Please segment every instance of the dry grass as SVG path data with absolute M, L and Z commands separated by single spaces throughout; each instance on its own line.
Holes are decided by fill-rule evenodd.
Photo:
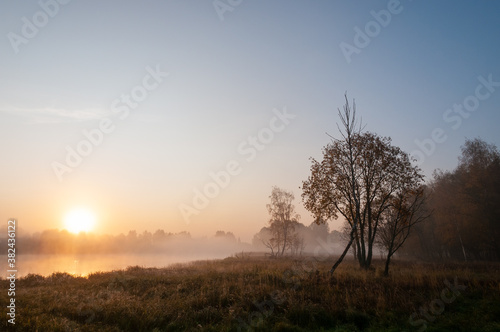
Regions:
M 85 278 L 60 273 L 47 277 L 30 275 L 17 282 L 16 301 L 16 328 L 23 331 L 234 331 L 242 330 L 269 331 L 307 331 L 312 330 L 335 331 L 386 331 L 417 330 L 424 325 L 412 326 L 409 320 L 410 314 L 426 307 L 446 289 L 445 280 L 467 286 L 453 302 L 445 305 L 443 312 L 432 321 L 426 321 L 427 331 L 500 331 L 500 264 L 434 264 L 395 262 L 388 278 L 382 277 L 382 262 L 375 262 L 373 271 L 360 270 L 353 261 L 344 262 L 331 279 L 328 274 L 332 259 L 319 261 L 311 258 L 277 260 L 260 257 L 247 257 L 176 265 L 163 269 L 131 267 L 123 271 L 92 274 Z M 4 304 L 8 299 L 6 292 L 1 292 L 0 298 Z M 7 289 L 7 280 L 1 280 L 2 289 Z M 6 317 L 5 304 L 1 314 Z

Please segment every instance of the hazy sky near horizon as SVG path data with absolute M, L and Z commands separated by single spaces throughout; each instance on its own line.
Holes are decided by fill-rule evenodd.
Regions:
M 12 1 L 0 3 L 0 140 L 2 184 L 0 188 L 0 219 L 18 218 L 19 227 L 31 231 L 62 227 L 64 214 L 81 206 L 97 216 L 96 232 L 116 234 L 121 232 L 163 229 L 170 232 L 188 231 L 195 236 L 212 235 L 218 230 L 230 231 L 247 241 L 268 221 L 266 206 L 273 185 L 294 191 L 296 207 L 306 225 L 313 219 L 302 207 L 300 185 L 309 175 L 310 157 L 321 158 L 321 148 L 331 140 L 325 133 L 338 137 L 337 111 L 344 103 L 344 92 L 356 100 L 357 110 L 368 130 L 392 138 L 394 144 L 418 157 L 428 180 L 435 168 L 454 169 L 464 139 L 479 137 L 500 147 L 500 43 L 499 1 L 425 1 L 253 1 L 68 1 L 45 0 L 28 2 Z M 209 190 L 206 201 L 194 193 Z M 180 210 L 194 212 L 187 222 Z

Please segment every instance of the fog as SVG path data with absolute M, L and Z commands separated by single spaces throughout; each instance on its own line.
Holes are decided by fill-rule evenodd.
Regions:
M 174 234 L 159 230 L 154 233 L 146 232 L 139 234 L 133 231 L 115 236 L 109 235 L 98 235 L 90 233 L 73 234 L 63 230 L 47 230 L 40 233 L 21 235 L 16 238 L 16 261 L 20 277 L 32 273 L 48 275 L 54 272 L 66 272 L 78 275 L 86 275 L 92 272 L 122 269 L 129 266 L 158 267 L 163 267 L 173 263 L 180 263 L 197 260 L 224 258 L 238 252 L 251 250 L 251 245 L 237 240 L 232 233 L 218 232 L 214 237 L 192 238 L 190 234 L 185 232 Z M 6 245 L 6 238 L 0 239 L 3 249 Z M 2 264 L 8 260 L 2 258 Z
M 203 259 L 202 256 L 198 256 L 182 255 L 176 256 L 157 254 L 105 254 L 99 255 L 95 254 L 77 255 L 70 255 L 66 254 L 60 255 L 36 254 L 26 254 L 18 256 L 17 260 L 18 264 L 18 277 L 23 277 L 29 274 L 37 274 L 45 276 L 49 276 L 54 273 L 63 272 L 78 276 L 86 276 L 92 273 L 101 272 L 105 272 L 125 269 L 130 266 L 153 267 L 161 268 L 177 263 L 185 263 Z M 215 255 L 209 258 L 225 258 L 222 256 L 218 257 Z
M 16 239 L 16 264 L 18 268 L 18 276 L 24 276 L 31 273 L 47 276 L 55 272 L 66 272 L 71 274 L 84 276 L 94 272 L 124 269 L 130 266 L 153 267 L 161 268 L 177 263 L 185 263 L 198 260 L 221 259 L 232 256 L 259 255 L 270 255 L 269 251 L 263 243 L 261 239 L 269 235 L 268 227 L 263 227 L 260 232 L 254 235 L 252 243 L 243 242 L 231 232 L 217 231 L 214 235 L 202 237 L 192 237 L 189 232 L 171 233 L 160 230 L 153 232 L 145 231 L 139 234 L 133 229 L 126 234 L 112 235 L 101 235 L 90 233 L 73 234 L 65 230 L 58 230 L 54 229 L 30 234 L 23 232 L 18 233 Z M 294 255 L 299 257 L 309 255 L 323 256 L 328 255 L 338 255 L 342 250 L 345 244 L 340 233 L 336 231 L 329 232 L 328 225 L 320 225 L 312 224 L 308 226 L 299 223 L 296 227 L 296 231 L 303 240 L 303 246 Z M 0 247 L 6 248 L 7 239 L 4 237 L 0 239 Z M 0 264 L 4 265 L 7 261 L 6 256 Z

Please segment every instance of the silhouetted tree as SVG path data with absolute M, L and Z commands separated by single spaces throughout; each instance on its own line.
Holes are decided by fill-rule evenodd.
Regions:
M 153 242 L 158 243 L 160 243 L 166 240 L 167 236 L 167 235 L 164 230 L 160 229 L 159 229 L 155 231 L 153 235 Z
M 277 257 L 280 253 L 281 234 L 279 228 L 278 230 L 279 225 L 275 224 L 268 228 L 264 228 L 260 233 L 256 235 L 256 239 L 257 239 L 267 248 L 271 251 L 271 257 Z
M 452 172 L 435 172 L 433 184 L 432 205 L 437 219 L 435 232 L 443 245 L 447 256 L 457 259 L 500 259 L 500 244 L 498 240 L 500 236 L 500 194 L 500 154 L 495 146 L 478 139 L 466 140 L 462 148 L 462 154 L 460 158 L 458 167 Z
M 500 172 L 500 154 L 496 146 L 487 143 L 479 139 L 468 139 L 462 147 L 462 151 L 457 168 L 452 171 L 435 170 L 433 181 L 427 186 L 428 190 L 427 209 L 433 212 L 430 218 L 423 223 L 417 224 L 402 249 L 405 254 L 432 260 L 440 259 L 473 260 L 500 260 L 500 242 L 496 239 L 500 238 Z
M 296 232 L 291 237 L 289 241 L 290 245 L 290 251 L 292 255 L 301 255 L 305 247 L 304 237 L 300 235 L 300 234 Z
M 213 237 L 218 238 L 228 241 L 232 241 L 236 242 L 237 241 L 235 235 L 231 232 L 220 231 L 216 231 L 215 236 Z
M 269 223 L 272 236 L 264 245 L 271 249 L 273 253 L 275 248 L 277 255 L 283 256 L 286 250 L 290 250 L 293 238 L 297 236 L 295 233 L 295 227 L 300 217 L 295 211 L 295 207 L 293 204 L 294 197 L 293 193 L 284 190 L 277 187 L 273 187 L 271 195 L 269 197 L 271 201 L 267 206 L 270 217 Z
M 353 243 L 356 247 L 356 257 L 361 267 L 366 269 L 370 267 L 373 253 L 373 247 L 379 227 L 384 220 L 383 214 L 391 203 L 393 196 L 400 192 L 419 184 L 423 179 L 419 168 L 411 165 L 409 155 L 397 147 L 391 145 L 391 139 L 380 137 L 374 133 L 364 132 L 356 120 L 356 109 L 354 103 L 352 110 L 346 97 L 346 102 L 342 113 L 339 109 L 339 115 L 343 128 L 341 132 L 342 139 L 332 138 L 332 142 L 323 149 L 323 159 L 320 163 L 312 158 L 311 175 L 302 185 L 303 192 L 302 196 L 306 209 L 312 212 L 318 222 L 339 218 L 338 214 L 342 215 L 349 225 L 350 231 L 350 239 L 344 251 L 330 271 L 332 273 L 344 258 Z
M 308 227 L 308 230 L 309 228 L 311 234 L 314 238 L 321 239 L 325 242 L 330 232 L 329 224 L 327 222 L 319 223 L 312 222 Z
M 424 188 L 423 186 L 412 188 L 409 186 L 403 186 L 404 189 L 390 198 L 387 208 L 383 215 L 384 220 L 379 231 L 379 244 L 387 251 L 384 273 L 386 277 L 389 272 L 389 266 L 392 256 L 398 251 L 408 238 L 413 227 L 418 223 L 424 220 L 429 216 L 424 209 L 425 201 Z

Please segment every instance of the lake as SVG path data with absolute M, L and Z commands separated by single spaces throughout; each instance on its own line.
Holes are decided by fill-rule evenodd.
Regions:
M 86 255 L 60 255 L 25 254 L 16 256 L 17 277 L 22 277 L 31 273 L 46 276 L 50 275 L 55 272 L 66 272 L 70 274 L 84 276 L 94 272 L 103 271 L 110 271 L 124 269 L 130 266 L 153 267 L 162 268 L 177 263 L 184 263 L 197 260 L 220 259 L 227 257 L 227 254 L 199 256 L 191 255 L 176 256 L 161 254 L 144 254 L 140 255 L 120 254 Z M 0 268 L 2 272 L 2 277 L 5 277 L 7 269 L 7 255 L 1 255 Z

